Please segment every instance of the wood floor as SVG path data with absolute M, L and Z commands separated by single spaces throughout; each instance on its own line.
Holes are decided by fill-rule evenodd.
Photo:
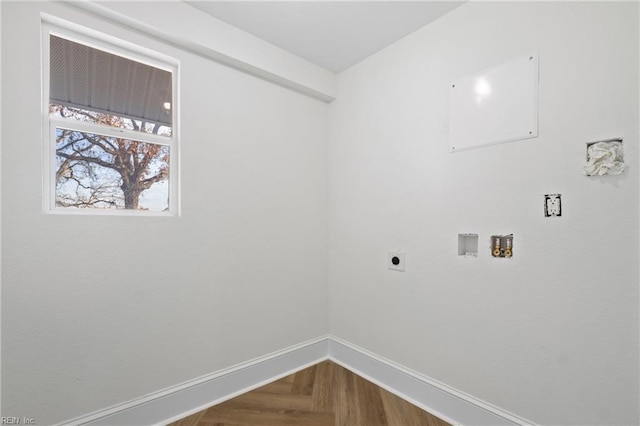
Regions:
M 283 426 L 447 426 L 447 423 L 330 361 L 326 361 L 321 363 L 173 423 L 169 426 L 238 426 L 242 425 Z

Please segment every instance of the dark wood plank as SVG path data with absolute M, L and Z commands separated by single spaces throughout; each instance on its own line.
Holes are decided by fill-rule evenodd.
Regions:
M 336 364 L 329 362 L 324 362 L 317 365 L 316 375 L 312 395 L 312 404 L 311 409 L 317 411 L 323 411 L 334 412 L 334 388 L 332 379 L 333 375 L 333 369 Z
M 336 417 L 336 426 L 355 426 L 361 424 L 360 411 L 357 389 L 355 381 L 355 375 L 339 365 L 335 365 L 333 372 L 333 383 L 335 387 L 334 400 L 334 406 Z
M 238 396 L 232 400 L 253 408 L 260 409 L 296 410 L 301 410 L 312 411 L 312 400 L 310 396 L 305 395 L 264 393 L 258 390 Z
M 384 426 L 388 424 L 384 408 L 380 394 L 380 388 L 372 383 L 358 376 L 354 376 L 356 384 L 361 417 L 361 422 L 363 425 L 374 426 Z
M 294 375 L 295 376 L 292 385 L 291 394 L 307 395 L 312 395 L 313 387 L 316 375 L 317 365 L 313 366 L 302 370 Z
M 224 424 L 233 423 L 245 425 L 276 426 L 333 426 L 335 422 L 335 417 L 333 413 L 326 413 L 301 410 L 288 410 L 257 408 L 250 407 L 244 404 L 231 400 L 207 410 L 201 420 L 207 422 L 216 422 Z

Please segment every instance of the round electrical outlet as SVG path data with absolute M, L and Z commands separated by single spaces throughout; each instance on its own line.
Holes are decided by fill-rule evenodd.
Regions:
M 390 251 L 388 254 L 388 269 L 400 271 L 404 271 L 405 265 L 404 266 L 405 260 L 405 253 L 398 251 Z

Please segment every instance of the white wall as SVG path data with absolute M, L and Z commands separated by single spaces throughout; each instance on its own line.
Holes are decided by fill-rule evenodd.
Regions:
M 330 105 L 329 153 L 330 317 L 332 334 L 534 422 L 546 424 L 638 424 L 638 123 L 638 4 L 606 2 L 471 2 L 339 75 L 337 100 Z M 536 50 L 540 57 L 539 138 L 452 154 L 448 150 L 448 89 L 451 81 Z M 586 141 L 623 136 L 629 169 L 620 177 L 589 178 L 582 175 Z M 508 260 L 490 258 L 489 235 L 514 233 L 514 259 Z M 457 257 L 457 235 L 462 232 L 479 233 L 479 258 Z M 563 217 L 543 218 L 543 195 L 547 193 L 562 193 Z M 386 270 L 388 249 L 407 250 L 406 273 Z
M 2 209 L 2 373 L 3 416 L 29 416 L 41 424 L 58 422 L 126 401 L 325 334 L 328 329 L 326 279 L 327 249 L 326 134 L 327 104 L 118 28 L 63 5 L 37 2 L 3 2 L 2 44 Z M 51 215 L 42 214 L 42 161 L 40 84 L 40 15 L 42 10 L 176 57 L 181 61 L 181 150 L 182 216 L 177 218 L 105 217 Z

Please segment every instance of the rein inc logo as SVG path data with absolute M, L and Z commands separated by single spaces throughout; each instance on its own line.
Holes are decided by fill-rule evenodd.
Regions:
M 15 417 L 4 416 L 0 417 L 0 424 L 3 425 L 35 425 L 35 419 L 27 417 Z

